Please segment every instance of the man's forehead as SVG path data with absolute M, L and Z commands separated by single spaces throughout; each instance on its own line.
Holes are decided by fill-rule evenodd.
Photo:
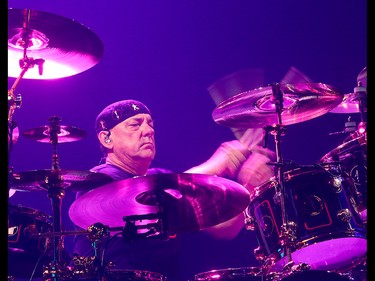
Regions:
M 139 113 L 124 120 L 123 123 L 126 123 L 133 120 L 152 120 L 152 116 L 150 114 L 144 113 Z

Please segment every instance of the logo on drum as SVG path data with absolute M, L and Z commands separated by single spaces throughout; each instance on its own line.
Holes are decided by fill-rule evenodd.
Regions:
M 350 176 L 354 181 L 354 183 L 356 186 L 361 185 L 361 178 L 360 176 L 361 174 L 359 170 L 358 165 L 354 165 L 350 171 Z M 364 180 L 366 185 L 367 183 L 367 168 L 365 165 L 364 168 L 366 172 L 365 178 Z

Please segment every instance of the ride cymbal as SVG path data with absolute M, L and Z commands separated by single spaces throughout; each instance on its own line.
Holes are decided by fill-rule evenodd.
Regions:
M 52 176 L 54 172 L 61 177 L 61 183 L 60 187 L 68 191 L 74 192 L 81 191 L 85 191 L 95 187 L 101 186 L 109 183 L 113 181 L 113 179 L 107 175 L 96 172 L 75 170 L 59 170 L 55 171 L 46 169 L 47 170 L 34 170 L 23 172 L 19 172 L 13 173 L 13 177 L 9 182 L 10 189 L 18 191 L 47 191 L 51 183 L 52 185 L 53 178 Z
M 236 95 L 220 103 L 214 110 L 212 114 L 213 120 L 219 124 L 235 128 L 259 128 L 268 125 L 278 124 L 279 120 L 274 100 L 274 93 L 272 85 L 245 92 Z M 329 85 L 321 83 L 298 83 L 296 84 L 280 84 L 280 91 L 282 98 L 281 122 L 285 125 L 289 125 L 309 120 L 320 116 L 328 112 L 338 105 L 342 100 L 344 95 L 340 93 L 333 87 Z
M 245 187 L 233 181 L 221 177 L 199 174 L 179 173 L 169 173 L 137 177 L 110 183 L 88 192 L 73 202 L 69 210 L 69 215 L 72 221 L 82 228 L 86 228 L 95 223 L 100 222 L 112 228 L 125 226 L 124 216 L 131 216 L 153 214 L 161 212 L 165 219 L 164 223 L 168 225 L 168 231 L 173 234 L 198 230 L 215 225 L 228 220 L 237 215 L 248 206 L 250 199 L 249 193 Z M 141 224 L 147 224 L 148 220 L 142 220 Z
M 86 137 L 87 133 L 83 130 L 73 126 L 58 125 L 59 131 L 57 134 L 58 143 L 72 142 L 75 141 L 80 140 Z M 47 125 L 27 130 L 21 133 L 23 136 L 29 139 L 43 143 L 47 143 L 51 142 L 51 127 Z
M 98 36 L 90 29 L 74 20 L 50 13 L 33 10 L 8 8 L 8 77 L 19 77 L 23 68 L 27 65 L 33 66 L 38 65 L 37 69 L 30 69 L 24 74 L 23 78 L 28 79 L 53 79 L 71 76 L 87 70 L 97 64 L 103 55 L 104 48 L 102 43 Z

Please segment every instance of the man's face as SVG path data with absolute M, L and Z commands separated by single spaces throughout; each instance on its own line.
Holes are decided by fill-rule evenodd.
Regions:
M 154 133 L 154 125 L 151 115 L 142 113 L 133 116 L 116 125 L 115 127 L 111 129 L 111 140 L 113 143 L 113 153 L 122 161 L 140 161 L 145 160 L 150 161 L 154 159 L 156 152 Z

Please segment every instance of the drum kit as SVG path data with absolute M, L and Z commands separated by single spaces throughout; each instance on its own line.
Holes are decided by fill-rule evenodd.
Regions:
M 244 225 L 248 230 L 255 231 L 260 246 L 253 252 L 262 267 L 220 269 L 194 275 L 193 281 L 230 280 L 256 280 L 279 281 L 310 279 L 335 280 L 357 280 L 354 270 L 360 265 L 365 265 L 367 250 L 367 133 L 366 122 L 367 72 L 366 67 L 358 76 L 353 94 L 344 95 L 332 86 L 321 83 L 274 84 L 238 94 L 220 103 L 211 114 L 216 123 L 233 128 L 262 128 L 275 137 L 276 153 L 275 175 L 250 194 L 245 187 L 233 181 L 216 176 L 180 173 L 148 175 L 115 182 L 104 174 L 86 171 L 60 169 L 57 147 L 59 143 L 79 141 L 87 134 L 77 127 L 60 124 L 61 118 L 54 116 L 48 119 L 49 124 L 21 132 L 13 118 L 15 110 L 21 107 L 22 98 L 13 93 L 22 78 L 37 79 L 51 79 L 71 76 L 95 66 L 102 56 L 103 47 L 99 38 L 88 28 L 76 22 L 57 15 L 26 9 L 8 9 L 8 52 L 9 76 L 17 78 L 8 93 L 8 152 L 12 151 L 14 144 L 20 135 L 33 141 L 51 144 L 53 148 L 51 169 L 17 172 L 9 166 L 8 179 L 9 196 L 18 191 L 45 192 L 51 201 L 52 216 L 30 208 L 8 204 L 8 281 L 20 278 L 41 278 L 46 281 L 73 280 L 138 280 L 165 281 L 165 277 L 158 273 L 139 270 L 107 270 L 102 263 L 99 270 L 96 262 L 103 259 L 98 251 L 102 238 L 120 232 L 125 239 L 152 238 L 167 239 L 172 235 L 204 229 L 224 222 L 243 212 L 246 218 Z M 322 157 L 318 164 L 293 166 L 283 160 L 281 153 L 281 138 L 285 133 L 285 126 L 316 118 L 327 113 L 360 113 L 362 122 L 357 127 L 348 129 L 349 136 L 344 143 Z M 71 265 L 72 258 L 64 251 L 63 237 L 69 235 L 87 235 L 96 251 L 94 257 L 74 257 Z M 61 210 L 62 200 L 66 192 L 83 191 L 96 188 L 74 201 L 69 210 L 69 218 L 84 230 L 62 231 Z M 39 67 L 38 75 L 27 71 L 35 66 Z M 19 74 L 13 63 L 21 69 Z

